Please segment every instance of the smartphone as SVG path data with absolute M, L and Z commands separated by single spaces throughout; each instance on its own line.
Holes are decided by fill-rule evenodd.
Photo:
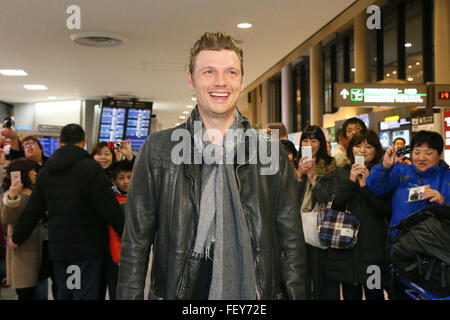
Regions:
M 301 153 L 302 157 L 306 157 L 306 160 L 303 161 L 308 161 L 312 160 L 312 147 L 310 146 L 302 146 L 301 149 Z
M 355 158 L 355 164 L 357 164 L 362 167 L 364 167 L 364 156 L 358 155 L 356 155 Z
M 12 171 L 10 174 L 11 180 L 11 184 L 15 184 L 13 183 L 18 180 L 19 181 L 21 182 L 21 172 L 19 171 Z

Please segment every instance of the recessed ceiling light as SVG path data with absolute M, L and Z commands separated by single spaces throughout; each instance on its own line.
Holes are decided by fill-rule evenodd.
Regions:
M 105 32 L 81 32 L 70 35 L 71 40 L 79 44 L 90 46 L 103 47 L 110 47 L 117 46 L 121 44 L 128 39 L 124 36 L 116 33 Z
M 420 62 L 416 62 L 416 65 L 420 65 Z
M 409 81 L 413 81 L 414 79 L 411 77 L 410 76 L 407 80 Z
M 47 90 L 48 88 L 44 85 L 24 85 L 24 88 L 28 90 Z
M 185 117 L 187 116 L 181 116 L 178 118 L 183 119 L 187 118 Z
M 183 114 L 189 114 L 189 111 L 183 111 Z
M 49 96 L 48 99 L 50 100 L 54 100 L 57 98 L 54 96 Z
M 197 98 L 196 97 L 192 97 L 191 100 L 193 101 L 197 101 Z
M 391 73 L 395 74 L 398 72 L 394 71 Z
M 187 105 L 186 107 L 190 109 L 194 108 L 194 106 L 192 105 Z
M 413 46 L 412 45 L 411 43 L 410 43 L 405 43 L 404 46 L 408 48 Z
M 239 28 L 244 29 L 251 28 L 252 26 L 252 24 L 248 23 L 240 23 L 236 26 Z
M 409 65 L 408 68 L 412 68 L 412 65 Z
M 385 75 L 387 75 L 389 78 L 390 74 L 389 73 Z
M 0 74 L 4 75 L 5 76 L 27 76 L 28 74 L 23 70 L 7 69 L 9 70 L 0 70 Z

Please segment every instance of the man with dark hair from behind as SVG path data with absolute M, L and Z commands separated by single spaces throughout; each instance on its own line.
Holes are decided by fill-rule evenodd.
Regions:
M 32 194 L 16 226 L 10 245 L 16 248 L 24 242 L 42 217 L 48 212 L 49 228 L 49 253 L 54 269 L 58 291 L 58 299 L 65 300 L 92 300 L 99 299 L 102 264 L 105 255 L 108 251 L 108 240 L 107 225 L 111 225 L 119 236 L 123 232 L 124 217 L 122 211 L 111 188 L 111 184 L 101 167 L 84 148 L 86 141 L 84 130 L 78 124 L 69 124 L 62 128 L 60 135 L 60 148 L 56 150 L 39 174 Z

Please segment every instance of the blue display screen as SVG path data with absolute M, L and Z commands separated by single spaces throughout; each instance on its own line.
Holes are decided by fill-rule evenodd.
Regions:
M 124 133 L 125 126 L 125 122 L 126 108 L 104 107 L 103 106 L 102 110 L 99 133 L 99 142 L 106 141 L 121 141 Z
M 39 138 L 38 138 L 43 148 L 43 153 L 46 157 L 50 157 L 53 153 L 53 152 L 59 148 L 59 141 L 57 137 L 41 137 Z
M 146 139 L 148 135 L 150 126 L 151 110 L 149 109 L 145 109 L 130 108 L 128 111 L 128 115 L 126 129 L 126 140 L 131 139 L 132 149 L 137 151 Z

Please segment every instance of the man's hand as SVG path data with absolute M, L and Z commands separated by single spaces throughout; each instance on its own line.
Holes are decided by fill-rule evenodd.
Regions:
M 445 199 L 443 195 L 438 191 L 433 189 L 428 189 L 423 193 L 422 198 L 425 199 L 429 199 L 430 202 L 435 202 L 441 205 L 443 205 Z
M 18 248 L 18 245 L 13 242 L 11 237 L 9 237 L 8 240 L 8 246 L 9 246 L 14 249 Z
M 397 148 L 391 147 L 390 147 L 385 151 L 384 158 L 382 164 L 382 166 L 386 169 L 390 169 L 395 163 L 397 159 L 397 155 L 396 154 Z

